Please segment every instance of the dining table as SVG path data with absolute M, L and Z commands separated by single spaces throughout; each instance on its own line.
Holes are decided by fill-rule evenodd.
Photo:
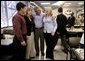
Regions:
M 69 37 L 76 37 L 74 36 L 78 37 L 81 37 L 84 32 L 84 29 L 82 28 L 76 28 L 72 27 L 74 28 L 66 28 L 67 31 L 69 35 Z

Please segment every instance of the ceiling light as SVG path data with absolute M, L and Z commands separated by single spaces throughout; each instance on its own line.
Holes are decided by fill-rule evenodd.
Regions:
M 69 6 L 71 5 L 63 5 L 64 7 Z
M 68 5 L 73 4 L 71 3 L 64 3 Z
M 43 5 L 47 5 L 51 3 L 49 3 L 40 3 Z
M 65 2 L 63 1 L 59 1 L 53 4 L 54 5 L 58 5 L 59 6 L 63 4 Z
M 77 3 L 80 5 L 85 4 L 82 2 Z

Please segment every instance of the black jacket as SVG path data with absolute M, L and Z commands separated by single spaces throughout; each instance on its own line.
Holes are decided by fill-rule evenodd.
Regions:
M 24 16 L 24 17 L 26 21 L 27 31 L 27 35 L 30 36 L 32 31 L 34 31 L 34 25 L 35 27 L 34 23 L 34 20 L 32 19 L 34 19 L 32 15 L 31 18 L 32 21 L 31 22 L 27 16 Z
M 74 16 L 70 16 L 68 19 L 68 23 L 70 26 L 74 26 L 75 22 L 75 17 Z
M 67 22 L 67 19 L 65 15 L 61 14 L 57 15 L 57 17 L 56 22 L 57 20 L 58 27 L 56 32 L 60 32 L 60 36 L 61 35 L 67 34 L 66 26 Z

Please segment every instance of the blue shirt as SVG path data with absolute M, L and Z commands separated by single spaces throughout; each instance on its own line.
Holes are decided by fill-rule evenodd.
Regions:
M 52 19 L 52 16 L 49 16 L 46 20 L 45 16 L 43 19 L 44 25 L 44 33 L 47 33 L 45 32 L 49 33 L 56 32 L 57 26 L 56 18 L 54 19 Z
M 35 28 L 39 28 L 43 27 L 43 20 L 44 14 L 43 13 L 39 15 L 35 15 L 37 14 L 35 12 L 33 15 L 34 18 Z

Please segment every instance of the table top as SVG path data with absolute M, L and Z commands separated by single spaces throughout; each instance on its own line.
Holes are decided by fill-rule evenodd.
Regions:
M 9 44 L 13 43 L 13 39 L 14 35 L 5 35 L 5 39 L 2 39 L 1 41 L 1 45 L 11 45 Z
M 83 32 L 85 31 L 81 28 L 77 28 L 69 29 L 71 28 L 66 28 L 68 32 Z
M 80 26 L 81 27 L 85 25 L 83 24 L 79 25 L 75 24 L 74 27 L 76 26 Z M 67 24 L 66 26 L 68 26 Z

